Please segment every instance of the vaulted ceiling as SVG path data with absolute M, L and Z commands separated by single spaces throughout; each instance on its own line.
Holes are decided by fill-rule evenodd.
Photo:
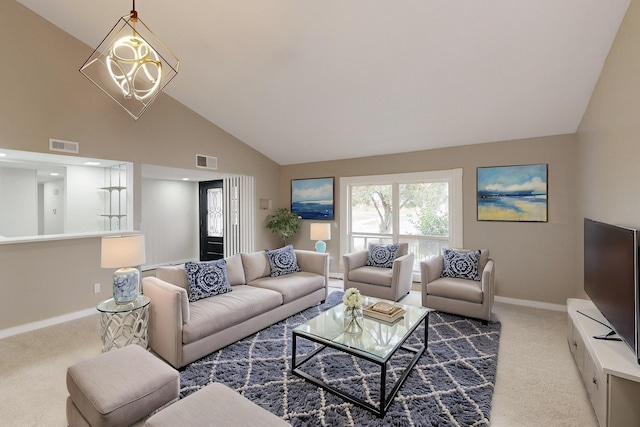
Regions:
M 180 0 L 138 0 L 136 7 L 140 17 L 181 61 L 180 72 L 164 91 L 197 113 L 280 164 L 293 164 L 570 133 L 576 132 L 630 0 L 456 0 L 270 0 Z M 17 0 L 94 49 L 121 16 L 127 15 L 133 4 L 126 0 Z

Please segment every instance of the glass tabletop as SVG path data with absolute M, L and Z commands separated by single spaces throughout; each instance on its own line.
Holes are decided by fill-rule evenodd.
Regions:
M 401 344 L 405 341 L 408 336 L 427 315 L 431 309 L 423 307 L 417 307 L 396 303 L 392 304 L 402 307 L 405 311 L 404 316 L 393 323 L 389 323 L 365 316 L 362 323 L 363 329 L 361 333 L 353 334 L 344 332 L 345 326 L 345 320 L 344 305 L 341 303 L 293 329 L 299 335 L 312 337 L 317 341 L 335 344 L 353 351 L 366 353 L 383 361 L 390 357 Z M 381 300 L 370 297 L 364 297 L 363 309 Z
M 140 294 L 137 298 L 132 301 L 127 303 L 121 304 L 116 303 L 113 298 L 100 302 L 96 307 L 98 311 L 106 313 L 115 313 L 130 312 L 141 308 L 146 306 L 150 303 L 150 299 L 146 296 Z

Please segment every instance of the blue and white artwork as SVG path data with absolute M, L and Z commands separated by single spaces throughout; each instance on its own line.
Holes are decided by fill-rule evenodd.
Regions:
M 291 211 L 299 216 L 303 219 L 334 219 L 334 177 L 327 178 L 301 179 L 292 179 L 291 190 Z
M 489 221 L 510 221 L 547 222 L 547 164 L 537 164 L 535 165 L 488 167 L 477 168 L 477 210 L 478 220 Z

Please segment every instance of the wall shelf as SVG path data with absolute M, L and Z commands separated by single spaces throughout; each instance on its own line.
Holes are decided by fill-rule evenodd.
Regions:
M 127 211 L 126 198 L 123 201 L 123 192 L 127 189 L 125 184 L 126 182 L 126 165 L 116 165 L 105 169 L 105 186 L 98 189 L 109 192 L 105 196 L 105 211 L 101 216 L 109 221 L 105 220 L 105 231 L 120 230 L 126 229 L 126 224 L 123 220 L 126 216 L 125 212 Z M 115 225 L 113 220 L 115 218 Z

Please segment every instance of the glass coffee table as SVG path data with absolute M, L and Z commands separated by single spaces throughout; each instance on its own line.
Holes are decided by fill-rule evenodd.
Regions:
M 292 344 L 292 373 L 338 396 L 343 399 L 373 412 L 381 418 L 385 415 L 395 396 L 426 348 L 428 341 L 428 316 L 432 309 L 393 303 L 405 309 L 405 315 L 392 324 L 364 316 L 362 324 L 362 332 L 354 334 L 344 332 L 344 305 L 340 304 L 318 315 L 293 329 Z M 379 407 L 332 385 L 301 369 L 303 365 L 327 347 L 370 361 L 380 367 Z M 386 390 L 387 363 L 399 349 L 413 353 L 413 357 L 387 395 Z M 422 321 L 424 325 L 423 344 L 416 348 L 404 344 L 415 331 Z M 305 355 L 297 357 L 296 350 L 299 338 L 321 344 Z M 364 296 L 363 308 L 382 300 Z

